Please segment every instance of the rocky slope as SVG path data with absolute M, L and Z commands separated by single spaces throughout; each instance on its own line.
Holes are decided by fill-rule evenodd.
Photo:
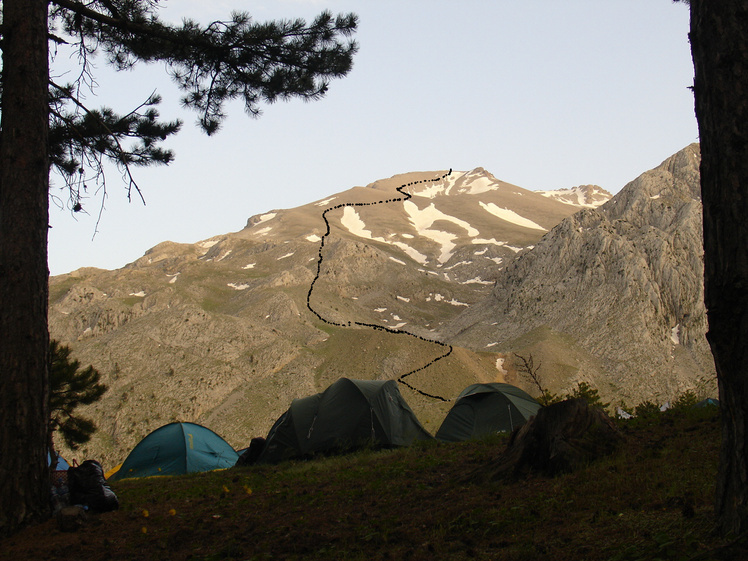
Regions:
M 132 264 L 115 271 L 83 269 L 50 280 L 50 330 L 53 337 L 71 346 L 81 363 L 95 365 L 110 388 L 103 400 L 87 410 L 101 428 L 90 444 L 72 457 L 97 457 L 110 466 L 122 461 L 130 449 L 147 433 L 173 420 L 198 422 L 216 431 L 237 448 L 246 446 L 252 436 L 264 435 L 292 399 L 318 392 L 341 376 L 375 379 L 395 378 L 432 362 L 443 353 L 444 346 L 434 342 L 449 319 L 488 296 L 501 271 L 549 230 L 583 206 L 575 195 L 573 205 L 505 183 L 480 168 L 467 172 L 421 172 L 400 175 L 349 190 L 294 209 L 278 210 L 251 217 L 243 230 L 193 244 L 161 243 Z M 452 399 L 470 382 L 504 380 L 503 358 L 494 353 L 457 347 L 450 355 L 407 378 L 419 391 Z M 427 428 L 435 431 L 449 405 L 402 386 L 403 394 Z M 377 325 L 387 329 L 373 329 L 359 324 Z
M 688 389 L 698 388 L 702 393 L 715 392 L 714 368 L 706 339 L 706 316 L 703 301 L 703 251 L 699 174 L 700 152 L 695 143 L 625 186 L 614 198 L 598 208 L 583 210 L 562 221 L 537 243 L 497 274 L 496 284 L 487 298 L 469 308 L 442 330 L 444 338 L 454 344 L 474 349 L 501 352 L 510 360 L 514 351 L 539 363 L 542 384 L 554 393 L 569 390 L 579 381 L 591 383 L 608 399 L 633 405 L 647 399 L 662 403 Z

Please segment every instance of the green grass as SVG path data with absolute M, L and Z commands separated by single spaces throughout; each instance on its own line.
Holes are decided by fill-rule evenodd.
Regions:
M 572 474 L 550 479 L 533 476 L 514 484 L 477 479 L 478 470 L 494 461 L 506 443 L 502 437 L 456 444 L 422 443 L 406 449 L 382 451 L 368 450 L 345 456 L 176 477 L 161 477 L 117 482 L 114 487 L 122 505 L 119 511 L 104 514 L 76 533 L 60 533 L 52 521 L 30 528 L 0 545 L 0 559 L 60 559 L 115 560 L 164 559 L 188 561 L 284 559 L 357 560 L 398 559 L 449 560 L 465 559 L 548 560 L 666 560 L 747 558 L 744 551 L 726 553 L 716 548 L 724 544 L 714 535 L 712 503 L 719 450 L 719 422 L 716 412 L 706 411 L 666 414 L 635 425 L 621 424 L 626 440 L 618 452 Z

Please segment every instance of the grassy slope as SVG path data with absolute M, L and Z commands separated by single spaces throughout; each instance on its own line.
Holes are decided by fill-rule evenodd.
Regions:
M 598 560 L 687 559 L 704 552 L 702 559 L 748 558 L 745 551 L 720 552 L 721 542 L 712 535 L 712 502 L 719 444 L 719 423 L 716 413 L 666 414 L 652 422 L 624 425 L 626 443 L 619 452 L 576 473 L 552 479 L 533 477 L 516 484 L 473 482 L 468 475 L 493 460 L 504 445 L 500 437 L 459 444 L 430 443 L 398 451 L 364 452 L 344 457 L 271 466 L 254 466 L 204 474 L 117 482 L 115 489 L 122 503 L 119 511 L 103 514 L 77 533 L 59 533 L 52 520 L 0 543 L 0 559 L 177 560 L 242 559 L 425 559 Z

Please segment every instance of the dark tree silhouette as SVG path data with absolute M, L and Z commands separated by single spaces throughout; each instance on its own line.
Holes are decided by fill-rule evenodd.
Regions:
M 94 82 L 88 57 L 100 52 L 116 70 L 129 69 L 141 63 L 162 62 L 183 92 L 182 105 L 198 112 L 198 123 L 207 134 L 215 133 L 226 116 L 223 109 L 227 100 L 242 99 L 247 113 L 258 116 L 260 103 L 296 97 L 313 100 L 325 95 L 330 80 L 348 74 L 357 45 L 349 39 L 357 24 L 357 16 L 322 13 L 308 26 L 303 20 L 256 23 L 246 14 L 234 13 L 228 20 L 203 26 L 190 20 L 171 26 L 158 18 L 159 0 L 2 0 L 2 73 L 0 85 L 0 397 L 0 536 L 47 515 L 49 494 L 46 452 L 48 440 L 49 342 L 47 327 L 48 286 L 47 249 L 49 174 L 52 168 L 66 180 L 72 211 L 81 210 L 86 177 L 100 178 L 106 161 L 114 162 L 125 173 L 128 196 L 139 188 L 130 170 L 137 165 L 169 164 L 174 155 L 159 144 L 178 131 L 181 122 L 161 122 L 155 107 L 160 99 L 156 94 L 121 116 L 109 108 L 87 107 L 82 90 Z M 49 42 L 76 46 L 82 62 L 80 77 L 67 85 L 49 79 Z
M 82 369 L 80 362 L 72 358 L 71 348 L 54 340 L 50 344 L 50 387 L 49 408 L 50 452 L 56 451 L 52 437 L 56 431 L 67 446 L 74 450 L 84 443 L 89 441 L 91 436 L 96 430 L 96 425 L 93 420 L 82 416 L 75 411 L 82 405 L 89 405 L 101 399 L 108 387 L 100 382 L 101 375 L 92 365 Z

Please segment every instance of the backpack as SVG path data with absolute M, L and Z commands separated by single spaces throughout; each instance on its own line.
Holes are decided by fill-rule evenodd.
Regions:
M 117 497 L 106 481 L 102 467 L 96 460 L 86 460 L 80 466 L 68 468 L 68 486 L 70 494 L 70 504 L 75 505 L 83 505 L 96 514 L 118 509 L 120 504 Z

